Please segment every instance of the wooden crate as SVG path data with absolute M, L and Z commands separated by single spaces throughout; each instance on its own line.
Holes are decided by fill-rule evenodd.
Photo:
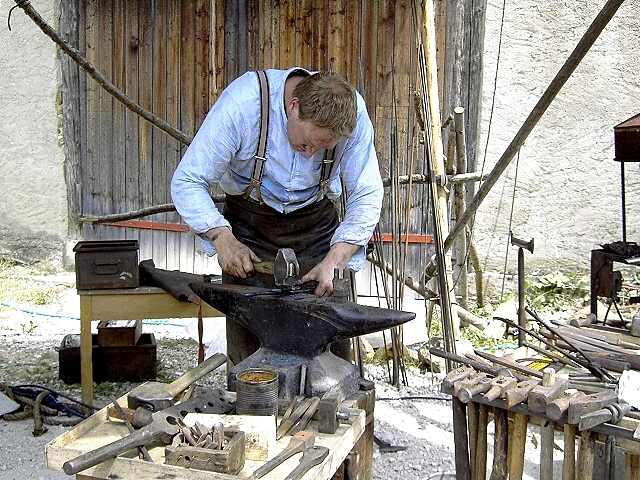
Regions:
M 246 460 L 244 469 L 236 476 L 183 468 L 164 464 L 164 445 L 148 449 L 154 463 L 146 462 L 137 458 L 137 451 L 131 451 L 119 457 L 86 470 L 77 479 L 104 479 L 113 478 L 143 480 L 155 478 L 172 478 L 172 480 L 210 480 L 214 479 L 229 480 L 247 477 L 265 462 Z M 45 447 L 46 468 L 57 471 L 62 471 L 62 465 L 67 461 L 81 454 L 116 440 L 129 434 L 123 422 L 108 418 L 106 406 L 70 430 L 54 439 Z M 330 448 L 330 453 L 321 464 L 313 468 L 304 476 L 302 480 L 327 480 L 331 478 L 365 431 L 365 411 L 350 425 L 342 423 L 334 435 L 318 433 L 314 421 L 309 425 L 308 429 L 316 433 L 316 444 Z M 266 476 L 263 480 L 272 480 L 284 478 L 298 464 L 300 456 L 296 455 Z M 274 455 L 286 447 L 290 437 L 285 436 L 275 444 Z M 126 407 L 126 395 L 118 400 L 121 406 Z

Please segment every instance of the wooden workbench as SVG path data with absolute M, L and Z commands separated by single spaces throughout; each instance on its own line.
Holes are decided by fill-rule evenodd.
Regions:
M 97 290 L 77 290 L 80 297 L 80 325 L 81 343 L 80 347 L 81 369 L 82 401 L 87 404 L 93 404 L 93 380 L 91 321 L 114 320 L 133 320 L 179 318 L 194 318 L 198 316 L 199 306 L 191 303 L 179 301 L 162 289 L 155 287 L 140 287 L 131 289 Z M 202 317 L 224 317 L 222 313 L 207 304 L 202 303 Z
M 155 463 L 146 462 L 137 458 L 135 450 L 117 458 L 88 469 L 75 478 L 84 480 L 93 479 L 108 479 L 113 478 L 143 480 L 155 478 L 170 478 L 174 480 L 234 480 L 247 477 L 264 462 L 247 460 L 242 471 L 236 476 L 179 467 L 164 464 L 164 447 L 155 447 L 148 450 Z M 116 440 L 129 434 L 123 422 L 109 420 L 106 406 L 70 430 L 56 438 L 46 446 L 45 454 L 47 468 L 61 472 L 64 462 L 84 453 Z M 335 434 L 322 434 L 317 432 L 315 420 L 306 429 L 316 432 L 316 444 L 330 448 L 330 453 L 321 464 L 313 468 L 304 476 L 302 480 L 330 480 L 362 436 L 366 427 L 365 411 L 363 409 L 359 416 L 354 418 L 351 424 L 341 424 Z M 300 456 L 296 455 L 268 474 L 262 479 L 269 480 L 283 479 L 298 464 Z M 285 436 L 277 442 L 275 451 L 270 453 L 271 457 L 286 447 L 291 437 Z M 118 399 L 121 406 L 126 406 L 126 395 Z

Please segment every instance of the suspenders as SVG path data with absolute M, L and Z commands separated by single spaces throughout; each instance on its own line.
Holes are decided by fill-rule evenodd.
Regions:
M 261 104 L 260 108 L 261 112 L 260 128 L 257 148 L 254 158 L 254 166 L 251 179 L 249 184 L 243 195 L 244 199 L 249 199 L 252 191 L 255 189 L 258 202 L 264 204 L 261 193 L 262 178 L 264 173 L 264 164 L 266 160 L 266 150 L 269 121 L 269 86 L 267 77 L 264 71 L 256 71 L 259 81 Z M 329 181 L 333 167 L 335 152 L 335 148 L 325 151 L 321 169 L 321 173 L 319 185 L 319 190 L 317 201 L 321 200 L 325 196 L 329 189 Z
M 254 156 L 254 166 L 250 183 L 243 195 L 245 199 L 249 199 L 251 192 L 255 189 L 258 202 L 263 205 L 261 190 L 261 186 L 264 169 L 264 164 L 266 160 L 266 149 L 269 120 L 269 87 L 267 78 L 265 72 L 261 70 L 256 72 L 259 80 L 261 104 L 261 115 L 259 136 L 257 150 Z

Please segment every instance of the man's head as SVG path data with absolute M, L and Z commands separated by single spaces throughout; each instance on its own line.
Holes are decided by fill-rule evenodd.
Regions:
M 296 150 L 308 156 L 314 155 L 318 150 L 333 148 L 339 140 L 350 135 L 354 130 L 356 123 L 356 99 L 354 90 L 343 78 L 336 74 L 325 72 L 320 72 L 299 80 L 286 104 L 288 118 L 287 123 L 289 141 Z

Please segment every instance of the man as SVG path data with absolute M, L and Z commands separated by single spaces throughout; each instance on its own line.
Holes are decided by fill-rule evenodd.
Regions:
M 171 188 L 173 200 L 179 213 L 188 225 L 202 238 L 209 253 L 217 251 L 224 282 L 265 285 L 270 279 L 254 273 L 254 263 L 263 260 L 273 260 L 278 248 L 294 248 L 303 274 L 302 282 L 317 280 L 316 296 L 332 295 L 334 269 L 348 267 L 358 271 L 364 261 L 364 249 L 380 216 L 383 191 L 373 140 L 373 129 L 362 97 L 338 75 L 327 73 L 313 73 L 301 68 L 246 73 L 231 83 L 211 109 L 173 176 Z M 231 338 L 245 335 L 234 322 L 227 322 L 228 357 L 234 364 L 246 356 L 248 352 L 235 353 L 239 343 L 252 342 Z M 223 215 L 218 211 L 209 194 L 210 188 L 216 183 L 227 193 Z M 336 199 L 342 192 L 342 184 L 346 194 L 346 210 L 342 222 L 338 221 L 336 209 L 330 199 Z

